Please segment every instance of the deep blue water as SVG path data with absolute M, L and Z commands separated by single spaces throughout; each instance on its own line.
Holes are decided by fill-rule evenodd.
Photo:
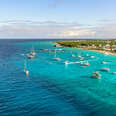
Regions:
M 53 45 L 54 45 L 53 41 L 43 41 L 35 40 L 37 41 L 23 40 L 0 40 L 0 116 L 104 116 L 116 116 L 116 75 L 113 75 L 112 72 L 116 72 L 116 56 L 106 55 L 96 52 L 81 50 L 74 50 L 76 49 L 61 51 L 57 51 L 57 57 L 60 57 L 62 59 L 59 61 L 54 61 L 53 59 L 54 55 L 54 51 L 48 52 L 50 51 L 40 51 L 40 49 L 47 48 L 54 48 Z M 37 54 L 34 59 L 26 59 L 27 63 L 27 68 L 29 71 L 29 76 L 27 77 L 23 71 L 24 66 L 24 62 L 25 56 L 22 55 L 29 53 L 32 47 L 33 45 Z M 91 66 L 83 68 L 80 64 L 80 58 L 76 57 L 72 57 L 72 54 L 76 55 L 79 54 L 84 57 L 84 61 L 89 61 L 90 65 Z M 96 72 L 94 71 L 99 71 L 102 76 L 100 80 L 94 79 L 91 78 L 92 72 Z M 110 72 L 102 72 L 99 70 L 103 67 L 107 67 L 111 69 Z M 64 62 L 68 60 L 71 64 L 65 65 Z M 107 61 L 107 64 L 101 64 L 102 60 Z M 88 54 L 96 58 L 87 57 L 86 54 Z

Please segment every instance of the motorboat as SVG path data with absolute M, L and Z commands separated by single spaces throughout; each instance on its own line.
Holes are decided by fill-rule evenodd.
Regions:
M 80 58 L 81 58 L 81 55 L 76 56 Z
M 87 58 L 89 55 L 90 54 L 86 54 Z
M 112 74 L 116 74 L 116 72 L 112 72 Z
M 86 62 L 82 62 L 81 65 L 85 66 L 89 66 L 90 65 L 88 61 Z
M 109 53 L 108 52 L 104 52 L 105 55 L 109 55 Z
M 80 52 L 79 54 L 78 52 L 77 57 L 80 58 L 82 57 Z
M 79 54 L 76 56 L 79 58 L 83 57 Z
M 98 72 L 93 72 L 91 77 L 93 78 L 100 79 L 101 78 L 101 74 Z
M 91 56 L 91 58 L 95 58 L 95 56 Z
M 55 57 L 54 56 L 53 60 L 59 61 L 60 59 L 61 58 Z
M 81 57 L 80 60 L 83 60 L 84 58 L 85 57 Z
M 29 75 L 29 71 L 28 70 L 24 70 L 24 71 L 27 77 Z
M 72 57 L 75 57 L 74 53 L 73 55 L 72 53 Z
M 64 64 L 66 64 L 66 65 L 70 63 L 67 61 L 65 61 Z
M 101 69 L 101 71 L 108 72 L 110 71 L 110 69 L 105 67 Z
M 103 61 L 102 60 L 102 64 L 107 64 L 107 62 Z

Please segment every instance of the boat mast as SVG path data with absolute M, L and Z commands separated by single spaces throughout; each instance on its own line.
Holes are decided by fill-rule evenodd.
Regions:
M 55 59 L 56 57 L 56 48 L 55 50 Z
M 32 45 L 31 53 L 32 52 L 34 52 L 34 46 Z
M 29 74 L 29 72 L 26 68 L 26 59 L 24 62 L 24 72 L 26 75 L 27 77 Z
M 26 65 L 26 60 L 24 60 L 24 71 L 25 71 L 27 66 Z

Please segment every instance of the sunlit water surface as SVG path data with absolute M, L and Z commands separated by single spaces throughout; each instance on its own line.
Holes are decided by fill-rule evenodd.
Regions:
M 57 49 L 52 46 L 54 45 L 53 41 L 31 41 L 27 40 L 27 41 L 0 40 L 0 100 L 0 116 L 104 116 L 116 116 L 116 75 L 112 74 L 112 72 L 116 72 L 116 56 L 106 55 L 96 52 L 89 51 L 76 49 L 69 49 L 67 48 L 63 51 L 56 51 L 56 56 L 60 58 L 60 61 L 54 61 L 53 59 L 55 54 L 54 51 L 40 51 L 40 49 L 50 48 Z M 36 52 L 36 55 L 34 59 L 28 59 L 23 55 L 30 52 L 33 45 Z M 91 78 L 92 72 L 98 71 L 102 74 L 101 79 L 95 79 Z M 24 69 L 24 63 L 25 59 L 27 63 L 27 68 L 29 71 L 29 76 L 27 77 L 23 71 Z M 80 64 L 80 61 L 88 61 L 90 64 L 90 66 L 84 67 Z M 100 69 L 104 67 L 110 68 L 110 72 L 101 72 Z M 63 63 L 66 61 L 70 62 L 70 64 L 66 65 Z M 102 64 L 101 61 L 106 61 L 108 64 Z M 84 59 L 77 57 L 79 55 L 81 55 Z M 72 57 L 72 54 L 75 55 L 76 57 Z M 91 56 L 96 56 L 93 58 L 89 57 Z M 88 54 L 90 56 L 85 56 Z

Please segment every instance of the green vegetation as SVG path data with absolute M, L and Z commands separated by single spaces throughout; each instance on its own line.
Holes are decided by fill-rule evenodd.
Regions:
M 73 41 L 58 41 L 57 43 L 64 47 L 68 47 L 79 48 L 91 49 L 102 50 L 110 51 L 108 50 L 112 51 L 116 51 L 116 40 L 75 40 L 77 41 L 71 40 Z

